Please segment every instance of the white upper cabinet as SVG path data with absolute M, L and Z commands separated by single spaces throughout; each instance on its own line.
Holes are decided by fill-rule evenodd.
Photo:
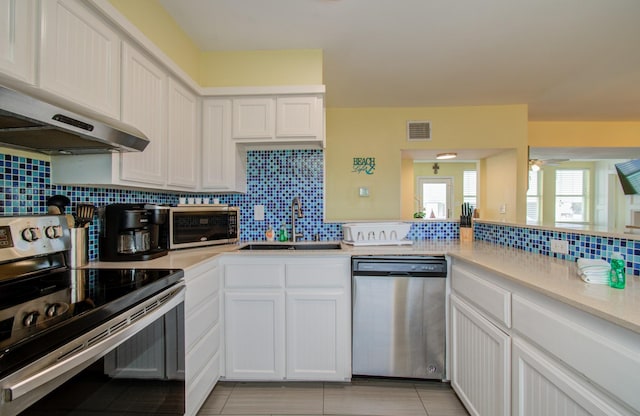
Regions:
M 167 126 L 169 154 L 167 159 L 168 171 L 168 186 L 173 187 L 196 188 L 197 184 L 199 168 L 198 154 L 199 148 L 198 140 L 199 138 L 197 124 L 198 101 L 196 95 L 189 91 L 174 79 L 169 78 Z
M 235 139 L 273 139 L 275 136 L 275 103 L 273 98 L 239 98 L 233 100 L 233 120 L 232 137 Z
M 120 119 L 120 39 L 117 33 L 78 0 L 49 0 L 41 2 L 41 38 L 39 68 L 39 86 L 43 89 L 108 116 L 116 119 Z
M 238 142 L 251 143 L 324 143 L 324 117 L 323 100 L 321 95 L 309 95 L 301 94 L 296 95 L 261 97 L 234 98 L 232 113 L 232 138 Z
M 143 152 L 131 152 L 112 156 L 120 161 L 120 179 L 124 181 L 138 182 L 146 184 L 154 184 L 162 186 L 166 181 L 166 166 L 165 162 L 167 153 L 167 131 L 165 127 L 165 104 L 167 100 L 167 76 L 160 68 L 140 52 L 125 43 L 123 49 L 123 66 L 122 117 L 123 121 L 137 128 L 146 135 L 150 142 Z
M 299 97 L 278 97 L 276 101 L 276 135 L 279 137 L 302 137 L 315 138 L 322 137 L 322 130 L 321 126 L 322 118 L 322 100 L 316 96 L 301 96 Z
M 246 192 L 246 153 L 232 142 L 231 135 L 231 122 L 232 104 L 230 99 L 205 99 L 202 103 L 202 179 L 201 186 L 203 190 Z
M 30 84 L 34 84 L 34 57 L 35 25 L 34 15 L 35 5 L 33 0 L 0 0 L 0 72 L 11 77 Z

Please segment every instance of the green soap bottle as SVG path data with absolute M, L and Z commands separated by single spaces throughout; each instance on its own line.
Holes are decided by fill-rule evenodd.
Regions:
M 610 264 L 611 264 L 611 268 L 609 276 L 609 286 L 615 288 L 620 289 L 624 289 L 625 287 L 626 278 L 625 261 L 623 257 L 619 252 L 612 253 Z
M 287 226 L 283 223 L 280 228 L 279 233 L 278 239 L 280 242 L 284 242 L 288 241 L 288 235 L 286 227 Z

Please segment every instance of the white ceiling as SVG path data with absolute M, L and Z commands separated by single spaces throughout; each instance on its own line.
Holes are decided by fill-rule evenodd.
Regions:
M 411 106 L 447 106 L 501 104 L 529 104 L 529 120 L 640 120 L 640 0 L 158 0 L 202 50 L 263 50 L 308 48 L 324 50 L 324 82 L 327 87 L 327 106 L 332 107 Z

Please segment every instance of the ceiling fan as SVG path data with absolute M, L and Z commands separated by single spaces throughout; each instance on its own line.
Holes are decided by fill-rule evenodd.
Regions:
M 529 163 L 530 170 L 534 171 L 538 171 L 539 170 L 544 166 L 559 166 L 561 163 L 569 161 L 569 159 L 547 159 L 543 160 L 539 159 L 531 159 L 530 158 Z

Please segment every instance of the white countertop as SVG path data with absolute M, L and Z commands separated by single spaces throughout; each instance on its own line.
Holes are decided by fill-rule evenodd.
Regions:
M 640 334 L 640 278 L 627 274 L 627 281 L 625 290 L 613 289 L 608 286 L 584 283 L 577 275 L 577 267 L 575 263 L 517 249 L 481 242 L 462 243 L 456 240 L 427 240 L 417 242 L 409 246 L 378 246 L 356 247 L 343 244 L 341 250 L 293 250 L 289 251 L 267 250 L 237 250 L 246 243 L 172 251 L 166 256 L 153 260 L 141 262 L 92 262 L 86 267 L 123 268 L 178 268 L 187 270 L 220 254 L 239 256 L 273 255 L 302 256 L 407 255 L 438 255 L 447 254 L 454 258 L 466 261 L 553 298 Z

